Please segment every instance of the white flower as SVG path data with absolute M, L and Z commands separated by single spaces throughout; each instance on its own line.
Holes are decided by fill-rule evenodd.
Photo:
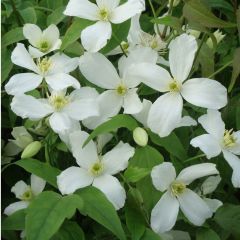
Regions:
M 216 39 L 218 45 L 224 38 L 225 36 L 225 34 L 222 34 L 222 33 L 219 29 L 217 30 L 216 30 L 213 34 Z M 213 48 L 213 44 L 212 39 L 213 38 L 209 37 L 206 42 L 206 43 L 208 46 L 208 47 L 212 49 Z
M 23 94 L 24 93 L 32 90 L 38 87 L 44 79 L 51 89 L 58 91 L 66 88 L 71 86 L 75 88 L 80 88 L 80 85 L 77 79 L 68 74 L 76 68 L 78 64 L 78 58 L 71 58 L 63 54 L 58 53 L 50 57 L 45 57 L 34 61 L 22 43 L 18 43 L 12 53 L 11 59 L 13 63 L 17 65 L 30 70 L 35 73 L 21 73 L 13 75 L 5 86 L 5 89 L 8 94 L 13 95 Z
M 137 114 L 133 114 L 134 118 L 138 120 L 139 122 L 143 124 L 144 127 L 149 128 L 148 125 L 147 121 L 150 109 L 151 109 L 152 103 L 151 101 L 144 99 L 143 100 L 143 106 L 142 110 L 138 113 Z M 176 127 L 176 128 L 180 127 L 184 127 L 193 126 L 197 125 L 197 123 L 194 119 L 189 116 L 184 116 Z
M 81 41 L 84 48 L 88 51 L 93 52 L 97 52 L 107 44 L 107 40 L 111 38 L 112 32 L 112 28 L 111 23 L 116 24 L 122 23 L 130 18 L 136 14 L 142 12 L 145 6 L 144 1 L 136 0 L 129 0 L 125 3 L 119 6 L 120 0 L 97 0 L 97 5 L 87 0 L 70 0 L 64 12 L 65 15 L 74 16 L 94 21 L 97 21 L 93 25 L 86 27 L 81 33 Z
M 60 40 L 60 36 L 59 31 L 56 25 L 52 24 L 46 29 L 43 32 L 37 25 L 33 24 L 25 24 L 23 28 L 23 34 L 26 39 L 28 39 L 29 43 L 33 46 L 29 46 L 29 51 L 32 56 L 32 57 L 37 58 L 41 57 L 51 52 L 60 48 L 62 41 Z
M 197 164 L 186 168 L 181 171 L 177 177 L 175 169 L 172 163 L 166 162 L 152 168 L 151 175 L 154 187 L 162 192 L 166 191 L 158 202 L 153 209 L 151 215 L 151 226 L 154 231 L 158 233 L 163 233 L 172 229 L 176 222 L 179 210 L 179 207 L 189 221 L 195 225 L 200 226 L 204 223 L 206 219 L 212 217 L 212 212 L 209 208 L 207 204 L 194 192 L 186 187 L 195 180 L 202 177 L 215 174 L 219 174 L 214 164 L 210 163 Z
M 234 132 L 233 129 L 226 131 L 224 122 L 222 120 L 220 112 L 213 110 L 208 110 L 207 113 L 199 118 L 198 121 L 207 132 L 208 133 L 199 136 L 191 140 L 190 144 L 195 147 L 199 147 L 206 155 L 208 159 L 217 156 L 222 152 L 224 157 L 233 170 L 232 179 L 233 186 L 240 189 L 240 158 L 235 155 L 240 155 L 240 131 Z
M 46 182 L 41 178 L 32 174 L 31 177 L 31 182 L 30 186 L 28 185 L 23 181 L 22 180 L 17 182 L 11 189 L 11 193 L 12 192 L 15 194 L 16 198 L 22 200 L 11 204 L 7 207 L 5 208 L 4 213 L 4 214 L 8 215 L 8 216 L 21 209 L 27 208 L 30 202 L 38 195 L 42 192 L 45 186 Z
M 88 87 L 84 87 L 74 91 L 69 95 L 65 95 L 65 91 L 57 92 L 53 91 L 48 99 L 37 99 L 29 95 L 18 95 L 14 97 L 11 104 L 11 108 L 14 113 L 19 116 L 23 118 L 29 118 L 33 120 L 41 119 L 51 114 L 49 121 L 51 128 L 57 133 L 61 133 L 72 128 L 76 123 L 76 121 L 82 120 L 87 118 L 91 116 L 95 116 L 99 114 L 98 104 L 95 98 L 96 94 L 96 90 L 92 88 Z
M 29 133 L 24 126 L 19 126 L 21 127 L 14 127 L 11 133 L 11 134 L 14 138 L 14 140 L 8 140 L 12 142 L 22 149 L 23 149 L 32 142 L 33 142 L 33 138 L 32 137 Z
M 185 81 L 190 73 L 197 48 L 197 43 L 195 38 L 186 34 L 182 34 L 171 42 L 169 46 L 170 51 L 169 54 L 169 60 L 172 76 L 163 68 L 157 65 L 146 63 L 137 64 L 131 67 L 130 75 L 136 77 L 150 87 L 160 92 L 164 92 L 166 94 L 161 95 L 153 104 L 149 112 L 148 121 L 148 125 L 153 132 L 158 133 L 162 137 L 168 136 L 176 127 L 180 122 L 182 118 L 183 102 L 183 98 L 190 103 L 197 106 L 206 108 L 217 109 L 221 108 L 227 104 L 227 91 L 225 87 L 217 81 L 205 78 L 196 78 Z
M 122 106 L 124 109 L 124 113 L 132 114 L 138 112 L 142 109 L 142 105 L 141 101 L 138 96 L 136 87 L 141 83 L 134 77 L 130 78 L 128 68 L 130 67 L 124 61 L 119 62 L 120 77 L 116 70 L 110 61 L 103 55 L 99 53 L 85 53 L 80 59 L 80 69 L 85 78 L 96 85 L 100 87 L 108 90 L 101 94 L 102 102 L 104 102 L 104 107 L 109 114 L 105 117 L 115 116 L 120 110 Z
M 198 193 L 203 199 L 212 211 L 214 214 L 218 208 L 224 204 L 220 201 L 221 200 L 208 198 L 207 199 L 206 195 L 211 194 L 217 187 L 221 180 L 221 178 L 218 174 L 217 176 L 211 176 L 206 179 L 201 186 L 199 193 Z
M 70 135 L 70 139 L 72 151 L 74 156 L 77 160 L 78 167 L 73 166 L 63 171 L 57 178 L 57 182 L 59 189 L 62 194 L 70 194 L 79 189 L 91 185 L 101 190 L 112 203 L 116 209 L 122 208 L 124 205 L 126 197 L 126 194 L 124 189 L 117 178 L 113 176 L 126 168 L 128 164 L 128 160 L 134 155 L 134 149 L 129 144 L 121 142 L 110 151 L 103 156 L 99 155 L 98 156 L 97 147 L 93 141 L 90 141 L 83 149 L 82 146 L 89 135 L 85 132 L 78 131 Z

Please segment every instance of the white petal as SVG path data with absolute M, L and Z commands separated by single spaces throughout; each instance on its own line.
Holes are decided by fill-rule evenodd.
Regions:
M 118 114 L 120 110 L 123 103 L 123 99 L 122 97 L 117 95 L 115 90 L 108 90 L 104 92 L 97 98 L 97 99 L 99 106 L 99 116 L 87 118 L 87 119 L 83 121 L 84 126 L 85 126 L 90 129 L 93 129 L 110 119 L 110 117 L 112 117 Z
M 186 34 L 182 34 L 170 42 L 169 47 L 169 60 L 171 72 L 174 78 L 177 80 L 182 82 L 187 79 L 188 75 L 189 75 L 198 46 L 197 45 L 196 39 L 192 36 Z
M 93 99 L 97 98 L 99 95 L 95 88 L 87 87 L 82 87 L 79 89 L 75 89 L 77 90 L 72 91 L 69 97 L 71 101 L 79 100 L 84 99 L 89 99 L 87 98 Z
M 196 126 L 197 124 L 197 123 L 194 119 L 189 116 L 184 116 L 181 120 L 177 127 L 183 127 L 192 126 Z
M 200 198 L 197 194 L 189 189 L 186 189 L 183 193 L 178 196 L 178 199 L 180 204 L 180 208 L 184 214 L 188 219 L 190 222 L 197 226 L 201 226 L 205 221 L 206 219 L 211 217 L 212 216 L 212 212 L 208 206 L 204 201 L 204 200 Z
M 97 146 L 97 150 L 99 154 L 100 152 L 101 154 L 102 150 L 107 143 L 113 138 L 113 134 L 107 133 L 103 133 L 105 134 L 101 134 L 97 136 L 96 144 Z
M 43 38 L 49 42 L 49 44 L 50 42 L 52 46 L 57 42 L 60 36 L 59 30 L 56 25 L 52 24 L 49 26 L 43 31 Z
M 11 104 L 11 108 L 14 113 L 19 116 L 23 118 L 38 119 L 40 119 L 44 117 L 53 112 L 53 111 L 52 107 L 45 103 L 40 101 L 40 100 L 33 97 L 29 95 L 18 95 L 14 97 Z
M 36 25 L 34 24 L 30 24 L 28 23 L 24 25 L 23 30 L 23 34 L 25 38 L 29 41 L 31 45 L 35 46 L 39 45 L 38 44 L 41 40 L 42 36 L 42 32 L 40 28 Z
M 74 193 L 77 189 L 85 187 L 91 185 L 92 181 L 93 183 L 93 178 L 88 172 L 88 171 L 82 168 L 76 167 L 70 167 L 65 170 L 59 175 L 57 177 L 57 183 L 59 190 L 62 194 L 69 194 Z
M 62 73 L 67 73 L 71 72 L 78 67 L 79 58 L 71 58 L 66 55 L 62 53 L 56 53 L 56 54 L 51 57 L 50 56 L 51 65 L 49 70 L 47 74 L 48 75 Z
M 178 94 L 169 92 L 161 96 L 153 103 L 151 108 L 149 112 L 148 121 L 148 125 L 151 130 L 156 133 L 159 134 L 160 137 L 164 137 L 169 135 L 177 126 L 181 119 L 183 105 L 183 101 L 181 96 Z
M 12 62 L 17 65 L 33 71 L 36 72 L 38 72 L 38 69 L 36 65 L 31 57 L 31 56 L 26 49 L 23 44 L 20 43 L 19 42 L 13 51 L 11 57 Z
M 208 159 L 209 159 L 218 155 L 221 153 L 221 147 L 219 143 L 212 135 L 208 134 L 204 134 L 202 135 L 201 135 L 192 139 L 190 143 L 193 147 L 199 147 L 206 155 Z
M 201 187 L 201 192 L 202 190 L 203 195 L 206 195 L 211 193 L 214 192 L 221 180 L 221 178 L 218 174 L 217 176 L 211 176 L 206 179 L 203 183 Z
M 148 86 L 156 90 L 161 92 L 165 92 L 169 90 L 169 85 L 172 79 L 172 78 L 168 72 L 168 71 L 161 67 L 157 65 L 149 63 L 140 63 L 135 65 L 134 65 L 129 68 L 129 72 L 128 76 L 135 77 Z
M 223 205 L 223 204 L 220 200 L 216 199 L 203 198 L 203 199 L 208 206 L 211 210 L 214 214 L 215 213 L 219 207 Z
M 170 234 L 172 238 L 168 240 L 191 240 L 191 238 L 188 232 L 181 231 L 177 230 L 172 230 L 168 232 L 169 236 Z
M 232 183 L 235 188 L 240 188 L 240 158 L 233 154 L 229 152 L 224 150 L 223 153 L 224 157 L 233 170 L 232 179 Z
M 15 194 L 16 198 L 21 199 L 22 195 L 31 188 L 25 183 L 25 182 L 21 180 L 22 181 L 18 181 L 11 189 L 11 192 Z
M 50 125 L 54 132 L 58 133 L 62 133 L 60 132 L 68 130 L 70 129 L 72 125 L 72 121 L 67 114 L 66 114 L 62 112 L 55 112 L 50 116 L 49 121 Z
M 20 202 L 16 202 L 11 204 L 7 207 L 5 208 L 4 213 L 5 214 L 8 216 L 19 210 L 27 208 L 29 204 L 29 202 L 23 201 L 18 201 Z
M 172 229 L 174 225 L 175 225 L 179 210 L 179 204 L 177 200 L 174 196 L 172 196 L 170 192 L 165 192 L 153 209 L 151 213 L 151 226 L 154 231 L 158 233 L 163 233 Z
M 76 79 L 70 75 L 65 73 L 58 73 L 60 74 L 49 75 L 51 76 L 46 76 L 45 79 L 47 83 L 53 90 L 58 91 L 62 90 L 69 87 L 78 88 L 80 88 L 80 84 L 77 79 Z
M 114 177 L 110 175 L 103 175 L 94 179 L 93 186 L 99 189 L 105 194 L 108 199 L 113 205 L 115 208 L 117 210 L 123 207 L 125 203 L 126 195 L 124 188 L 121 185 L 117 178 Z
M 125 115 L 126 114 L 132 114 L 139 113 L 142 109 L 142 103 L 137 93 L 138 88 L 132 88 L 134 89 L 129 89 L 124 97 L 123 106 Z
M 118 6 L 120 1 L 121 0 L 96 0 L 96 2 L 98 6 L 101 10 L 101 8 L 106 8 L 111 10 Z
M 121 140 L 112 150 L 108 152 L 103 156 L 102 161 L 104 165 L 104 172 L 106 172 L 108 174 L 113 175 L 127 168 L 129 159 L 133 156 L 135 151 L 133 147 L 132 147 L 127 143 L 123 143 Z
M 131 18 L 131 23 L 127 39 L 129 43 L 130 42 L 135 44 L 139 44 L 141 42 L 140 35 L 141 30 L 142 32 L 139 20 L 141 15 L 142 14 L 137 14 Z
M 29 54 L 30 54 L 32 58 L 39 58 L 47 54 L 49 52 L 46 52 L 44 53 L 37 49 L 38 48 L 32 47 L 31 44 L 28 48 Z
M 187 185 L 199 178 L 211 175 L 218 174 L 219 174 L 218 170 L 216 168 L 216 164 L 210 163 L 199 163 L 201 164 L 196 164 L 188 167 L 182 170 L 177 177 L 177 180 L 183 182 Z
M 201 116 L 198 120 L 199 122 L 202 126 L 208 133 L 212 135 L 218 140 L 222 140 L 224 133 L 225 129 L 225 125 L 221 117 L 221 113 L 216 110 L 207 109 L 207 114 Z
M 89 134 L 85 132 L 81 131 L 78 131 L 71 133 L 70 136 L 69 135 L 70 143 L 73 155 L 76 158 L 78 165 L 86 169 L 89 169 L 98 159 L 96 144 L 91 140 L 84 148 L 83 145 L 85 141 L 86 141 L 89 136 Z
M 142 1 L 136 0 L 128 0 L 127 2 L 119 6 L 113 10 L 112 15 L 110 21 L 116 24 L 122 23 L 135 15 L 142 12 L 144 10 L 145 6 L 145 5 Z
M 31 188 L 33 192 L 34 196 L 36 196 L 40 194 L 43 190 L 46 184 L 46 181 L 39 177 L 33 174 L 31 174 Z
M 94 24 L 85 28 L 81 33 L 81 41 L 83 46 L 87 51 L 92 52 L 96 52 L 103 48 L 107 43 L 107 41 L 111 38 L 112 32 L 112 28 L 110 23 L 108 22 L 103 21 L 99 21 Z
M 30 91 L 38 87 L 42 81 L 43 77 L 39 75 L 32 73 L 19 73 L 21 74 L 17 74 L 13 75 L 5 86 L 5 89 L 8 94 L 13 95 L 17 95 L 22 94 L 26 92 Z
M 92 99 L 88 98 L 90 99 L 84 99 L 76 100 L 70 103 L 64 108 L 64 112 L 70 117 L 75 120 L 82 120 L 88 118 L 88 117 L 97 116 L 99 115 L 99 107 L 97 102 L 96 99 Z
M 191 79 L 187 81 L 183 84 L 181 93 L 184 99 L 190 103 L 197 106 L 206 108 L 215 109 L 219 109 L 223 107 L 227 104 L 227 91 L 225 87 L 220 83 L 214 80 L 209 79 L 205 78 L 194 78 L 196 79 Z
M 171 183 L 175 180 L 176 176 L 176 172 L 174 167 L 172 163 L 169 162 L 165 162 L 161 164 L 154 167 L 153 168 L 151 172 L 151 176 L 153 184 L 155 187 L 157 189 L 162 192 L 168 189 Z
M 70 16 L 74 16 L 86 19 L 92 20 L 96 20 L 98 19 L 97 15 L 98 11 L 99 11 L 97 6 L 89 1 L 87 0 L 80 0 L 82 1 L 76 0 L 70 0 L 64 12 L 64 14 Z
M 233 132 L 233 136 L 235 140 L 235 145 L 231 147 L 228 148 L 228 150 L 234 154 L 239 155 L 240 155 L 240 131 L 236 131 L 238 132 Z
M 149 112 L 150 109 L 152 105 L 151 101 L 144 99 L 143 100 L 143 106 L 142 110 L 138 113 L 137 114 L 133 114 L 134 118 L 138 120 L 139 122 L 143 124 L 144 127 L 147 127 L 147 120 Z
M 103 55 L 99 53 L 85 53 L 80 59 L 80 70 L 86 79 L 91 82 L 100 87 L 108 89 L 115 89 L 116 86 L 120 83 L 120 79 L 118 75 L 116 70 L 110 61 Z

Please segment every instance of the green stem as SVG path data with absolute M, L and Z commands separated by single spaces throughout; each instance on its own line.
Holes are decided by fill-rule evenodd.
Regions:
M 150 6 L 155 20 L 156 18 L 157 20 L 157 16 L 155 10 L 151 1 L 152 0 L 148 0 Z M 157 25 L 157 32 L 160 37 L 161 37 L 161 33 Z
M 184 163 L 187 162 L 189 162 L 199 158 L 207 156 L 205 154 L 201 154 L 199 155 L 198 155 L 194 157 L 188 159 L 184 161 Z
M 233 60 L 231 60 L 231 61 L 227 63 L 216 71 L 207 77 L 210 78 L 211 78 L 220 72 L 233 63 Z
M 122 46 L 120 41 L 117 36 L 113 33 L 112 34 L 112 35 L 114 38 L 118 43 L 123 53 L 126 57 L 128 57 L 127 53 L 125 51 Z
M 169 11 L 168 9 L 168 14 L 166 15 L 171 15 L 172 13 L 173 6 L 174 0 L 171 0 L 170 2 Z M 162 35 L 163 40 L 166 36 L 168 26 L 166 24 L 165 26 L 162 34 Z
M 53 12 L 53 10 L 45 7 L 38 6 L 34 6 L 34 9 L 39 10 L 48 11 L 49 12 Z
M 20 16 L 19 12 L 18 12 L 14 2 L 13 0 L 10 0 L 10 4 L 12 5 L 13 11 L 16 17 L 17 22 L 19 26 L 22 26 L 21 16 Z

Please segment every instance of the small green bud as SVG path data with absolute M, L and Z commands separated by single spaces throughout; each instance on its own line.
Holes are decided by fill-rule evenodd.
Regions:
M 134 129 L 133 134 L 133 138 L 134 140 L 138 145 L 143 147 L 147 145 L 148 141 L 148 136 L 147 132 L 142 128 L 138 127 Z
M 22 153 L 21 158 L 29 158 L 34 156 L 38 153 L 41 148 L 42 144 L 41 146 L 41 142 L 37 141 L 33 141 L 35 142 L 30 143 L 24 150 Z

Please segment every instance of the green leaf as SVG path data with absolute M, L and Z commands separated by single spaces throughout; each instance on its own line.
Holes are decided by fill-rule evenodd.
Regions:
M 130 116 L 128 115 L 120 114 L 111 118 L 109 121 L 105 122 L 96 128 L 90 135 L 85 142 L 83 146 L 84 146 L 91 140 L 97 136 L 101 134 L 111 132 L 123 127 L 129 129 L 127 130 L 133 131 L 137 126 L 138 128 L 138 124 L 136 120 Z
M 27 239 L 36 240 L 47 240 L 51 238 L 57 231 L 63 222 L 65 218 L 71 218 L 75 212 L 76 208 L 82 209 L 83 204 L 82 200 L 80 196 L 74 194 L 63 197 L 55 192 L 47 191 L 43 192 L 34 199 L 29 206 L 26 211 L 27 212 L 26 219 L 26 231 Z
M 66 16 L 63 13 L 63 12 L 65 8 L 64 6 L 57 8 L 54 12 L 49 15 L 48 14 L 47 21 L 47 25 L 55 24 L 56 25 L 62 21 Z
M 85 240 L 84 232 L 83 231 L 79 225 L 75 222 L 70 221 L 66 221 L 61 227 L 59 231 L 50 239 L 53 240 Z
M 112 204 L 108 200 L 102 192 L 96 188 L 92 187 L 88 187 L 75 192 L 83 199 L 84 203 L 84 206 L 82 212 L 102 225 L 108 229 L 116 235 L 120 240 L 124 240 L 126 239 L 125 234 L 121 225 L 121 222 Z
M 186 151 L 183 146 L 181 142 L 175 133 L 171 133 L 169 136 L 162 138 L 161 138 L 157 135 L 149 131 L 148 133 L 152 142 L 155 144 L 160 146 L 164 148 L 170 153 L 181 160 L 187 159 L 187 155 Z
M 119 24 L 112 24 L 112 36 L 110 40 L 109 40 L 107 44 L 100 52 L 104 54 L 106 54 L 110 52 L 110 51 L 114 49 L 121 44 L 122 41 L 126 41 L 127 39 L 128 34 L 130 27 L 130 25 L 131 21 L 129 20 Z
M 75 18 L 73 22 L 69 28 L 68 29 L 64 36 L 62 41 L 61 50 L 63 50 L 67 48 L 68 46 L 76 41 L 80 38 L 81 31 L 87 27 L 88 26 L 92 24 L 93 24 L 93 22 L 88 20 L 84 19 Z
M 125 211 L 126 223 L 129 230 L 131 234 L 131 240 L 139 240 L 144 233 L 146 228 L 145 225 L 145 221 L 142 214 L 141 215 L 140 209 L 131 195 L 132 194 L 128 194 L 127 198 L 127 202 L 125 207 Z
M 20 11 L 20 15 L 21 15 L 25 23 L 30 23 L 35 24 L 37 21 L 37 16 L 34 8 L 32 7 L 27 7 L 29 8 L 25 8 L 25 9 Z
M 22 27 L 17 27 L 19 28 L 15 28 L 11 30 L 4 35 L 2 39 L 2 48 L 6 47 L 11 44 L 18 42 L 25 39 L 25 37 L 23 35 L 23 31 Z
M 228 231 L 236 234 L 240 234 L 240 227 L 239 229 L 240 223 L 240 207 L 239 205 L 225 204 L 219 208 L 216 213 L 214 217 L 214 220 L 224 229 Z
M 150 21 L 153 23 L 155 23 L 164 25 L 169 26 L 181 33 L 182 31 L 183 33 L 182 28 L 181 20 L 180 19 L 169 15 L 159 18 L 155 18 Z
M 231 4 L 224 0 L 204 0 L 204 4 L 205 3 L 210 7 L 215 8 L 219 8 L 231 11 L 232 13 L 233 11 L 233 6 Z
M 11 72 L 13 65 L 13 64 L 11 60 L 11 53 L 7 48 L 3 48 L 2 51 L 1 56 L 3 60 L 4 58 L 4 61 L 2 61 L 1 68 L 1 83 L 3 83 L 8 77 L 10 72 Z
M 216 17 L 200 0 L 185 0 L 185 4 L 183 10 L 183 14 L 189 21 L 193 21 L 198 23 L 204 26 L 212 28 L 229 28 L 236 27 L 236 24 L 234 23 L 224 21 Z
M 29 158 L 31 159 L 23 159 L 16 162 L 14 163 L 17 165 L 23 168 L 28 172 L 32 173 L 42 178 L 48 182 L 48 183 L 57 188 L 56 177 L 62 172 L 58 169 L 53 167 L 48 164 L 38 161 L 40 160 L 33 159 Z
M 236 49 L 234 53 L 233 64 L 233 69 L 232 74 L 231 81 L 228 88 L 228 92 L 231 92 L 235 84 L 238 77 L 239 77 L 240 71 L 240 47 Z
M 219 236 L 212 230 L 210 229 L 204 228 L 200 228 L 202 229 L 198 229 L 196 235 L 196 240 L 204 240 L 208 239 L 213 240 L 220 240 Z
M 162 238 L 157 234 L 150 229 L 146 229 L 146 230 L 142 238 L 140 239 L 143 240 L 161 240 Z
M 2 230 L 24 230 L 25 228 L 25 218 L 26 214 L 25 209 L 24 209 L 17 211 L 3 220 L 1 226 Z
M 147 176 L 151 171 L 151 169 L 142 168 L 136 167 L 131 167 L 131 166 L 124 172 L 124 176 L 128 182 L 136 182 Z

